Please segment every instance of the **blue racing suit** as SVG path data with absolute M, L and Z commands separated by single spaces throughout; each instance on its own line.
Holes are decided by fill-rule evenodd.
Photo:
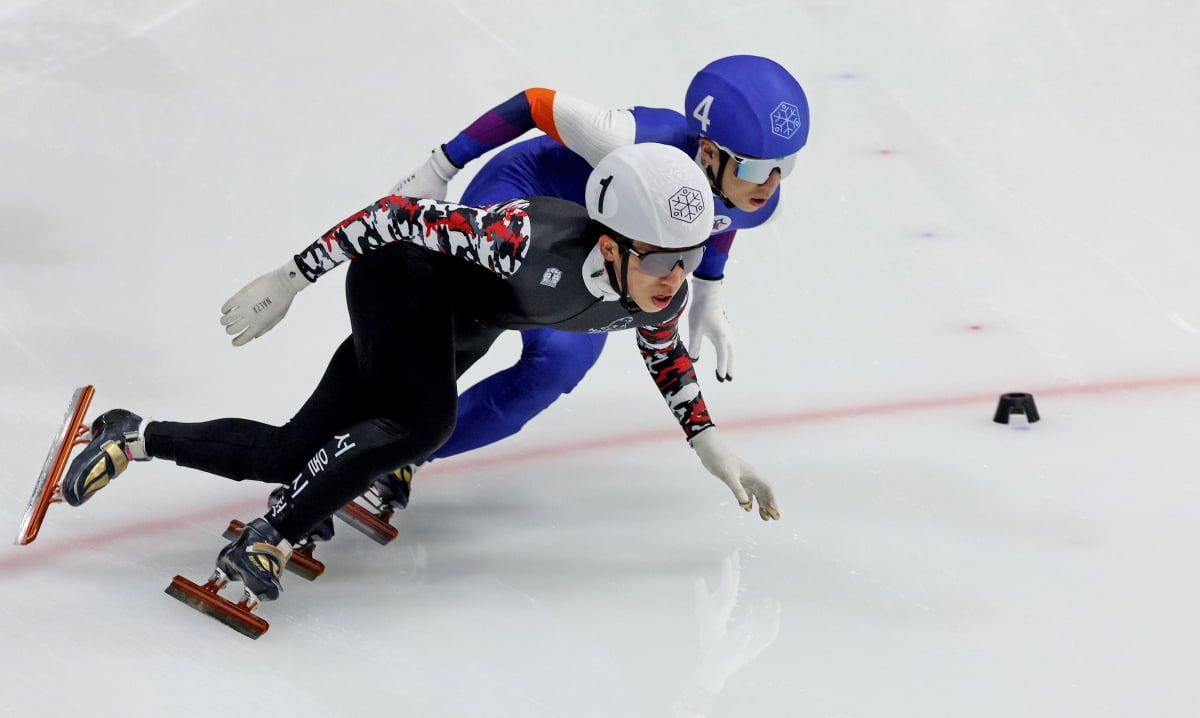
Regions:
M 461 197 L 462 204 L 484 206 L 518 197 L 549 196 L 584 204 L 585 183 L 594 163 L 616 147 L 635 142 L 656 142 L 674 146 L 693 156 L 698 154 L 700 137 L 691 131 L 682 113 L 668 109 L 640 107 L 606 111 L 551 90 L 537 88 L 525 90 L 487 113 L 442 147 L 450 161 L 459 167 L 535 128 L 546 134 L 511 145 L 491 158 L 469 184 Z M 429 458 L 443 458 L 493 443 L 514 434 L 559 397 L 570 392 L 597 361 L 607 335 L 570 333 L 548 327 L 522 330 L 523 350 L 517 363 L 482 380 L 460 395 L 455 433 Z M 693 274 L 702 279 L 721 279 L 736 230 L 762 225 L 774 214 L 780 197 L 778 190 L 764 207 L 754 212 L 743 212 L 714 196 L 715 222 L 701 266 Z

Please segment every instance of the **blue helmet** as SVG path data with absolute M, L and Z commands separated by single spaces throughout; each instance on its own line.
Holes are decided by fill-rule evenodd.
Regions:
M 801 86 L 784 67 L 767 58 L 749 55 L 735 55 L 713 61 L 696 74 L 687 89 L 685 111 L 690 129 L 741 155 L 762 158 L 779 158 L 794 154 L 806 145 L 809 129 L 809 110 L 806 96 Z

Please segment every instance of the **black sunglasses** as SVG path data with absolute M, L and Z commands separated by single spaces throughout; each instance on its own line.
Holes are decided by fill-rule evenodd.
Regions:
M 621 249 L 636 257 L 640 260 L 636 270 L 646 275 L 659 278 L 668 276 L 676 266 L 681 266 L 685 274 L 690 274 L 699 266 L 705 250 L 705 244 L 681 250 L 673 249 L 660 249 L 645 251 L 635 250 L 629 242 L 617 242 Z

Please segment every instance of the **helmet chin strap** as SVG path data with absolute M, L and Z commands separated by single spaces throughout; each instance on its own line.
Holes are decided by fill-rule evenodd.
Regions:
M 731 200 L 724 194 L 722 187 L 722 179 L 724 171 L 731 157 L 723 150 L 718 150 L 720 154 L 720 158 L 718 168 L 715 176 L 711 166 L 706 165 L 704 169 L 707 175 L 712 189 L 715 195 L 721 199 L 727 209 L 731 209 L 735 207 Z
M 628 295 L 628 279 L 629 253 L 623 249 L 619 249 L 621 260 L 620 281 L 618 281 L 616 270 L 612 261 L 604 260 L 610 284 L 620 292 L 619 303 L 632 314 L 642 311 Z

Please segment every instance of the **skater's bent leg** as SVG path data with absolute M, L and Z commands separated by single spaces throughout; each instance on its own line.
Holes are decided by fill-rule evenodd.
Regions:
M 196 423 L 154 421 L 149 424 L 146 431 L 147 453 L 152 457 L 173 461 L 180 466 L 197 469 L 235 480 L 281 481 L 288 474 L 279 467 L 278 458 L 272 449 L 280 427 L 243 419 L 229 418 Z
M 413 447 L 410 461 L 420 459 L 442 444 L 453 430 L 457 405 L 456 341 L 453 305 L 459 282 L 455 273 L 467 265 L 461 260 L 402 242 L 375 251 L 352 263 L 347 274 L 346 293 L 358 376 L 363 384 L 364 418 L 383 418 L 398 424 L 407 434 L 404 441 Z
M 576 334 L 550 329 L 522 330 L 523 352 L 516 364 L 477 383 L 460 396 L 457 425 L 452 436 L 431 458 L 443 458 L 493 443 L 516 433 L 529 421 L 565 393 L 569 393 L 597 361 L 605 342 L 606 334 Z
M 374 477 L 382 470 L 378 467 L 391 466 L 410 450 L 406 447 L 407 432 L 393 422 L 383 419 L 374 419 L 356 424 L 336 434 L 316 452 L 307 464 L 287 486 L 282 499 L 274 505 L 267 517 L 285 539 L 293 543 L 308 535 L 313 528 L 330 514 L 330 507 L 340 507 L 350 502 L 363 491 L 361 477 Z
M 363 385 L 360 410 L 366 418 L 333 432 L 287 483 L 282 500 L 267 518 L 289 541 L 306 535 L 317 523 L 365 491 L 377 477 L 403 465 L 421 461 L 448 438 L 454 427 L 456 407 L 456 353 L 453 305 L 456 284 L 453 271 L 456 260 L 415 246 L 389 245 L 351 263 L 346 282 L 347 305 L 350 313 L 356 373 Z
M 197 469 L 235 480 L 252 480 L 276 483 L 290 481 L 321 444 L 334 432 L 366 417 L 361 398 L 364 394 L 351 339 L 347 339 L 334 354 L 319 385 L 304 405 L 288 423 L 281 427 L 254 421 L 233 418 L 194 423 L 159 421 L 150 423 L 146 430 L 146 451 L 152 457 L 174 461 L 178 465 Z

